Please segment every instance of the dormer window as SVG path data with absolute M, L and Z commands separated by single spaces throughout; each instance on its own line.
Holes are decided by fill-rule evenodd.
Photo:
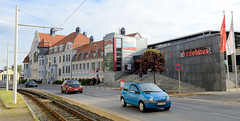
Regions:
M 93 52 L 93 57 L 96 57 L 96 52 Z
M 67 45 L 67 50 L 70 50 L 70 45 Z
M 75 55 L 74 59 L 75 58 L 76 61 L 78 56 L 79 55 Z
M 49 53 L 53 53 L 53 49 L 50 49 Z
M 54 50 L 54 52 L 57 52 L 58 51 L 58 47 L 55 47 Z
M 103 51 L 101 51 L 101 56 L 103 56 Z

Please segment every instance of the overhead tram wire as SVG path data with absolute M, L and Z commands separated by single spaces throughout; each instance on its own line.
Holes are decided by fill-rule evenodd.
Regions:
M 18 11 L 21 12 L 34 18 L 39 20 L 40 21 L 41 21 L 47 24 L 57 28 L 56 26 L 49 23 L 45 21 L 44 20 L 34 16 L 28 13 L 21 10 Z
M 72 16 L 83 4 L 86 0 L 84 0 L 74 11 L 62 24 L 59 26 L 62 27 Z

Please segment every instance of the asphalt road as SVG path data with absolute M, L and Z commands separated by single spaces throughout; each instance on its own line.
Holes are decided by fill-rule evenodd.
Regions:
M 233 104 L 225 104 L 215 103 L 212 101 L 209 102 L 205 101 L 192 100 L 181 98 L 172 98 L 172 108 L 168 111 L 164 111 L 160 109 L 158 110 L 153 110 L 142 113 L 139 111 L 137 107 L 129 105 L 126 107 L 121 107 L 120 102 L 120 91 L 104 90 L 101 89 L 85 88 L 82 94 L 76 93 L 78 94 L 61 94 L 59 86 L 55 86 L 51 87 L 47 86 L 40 86 L 35 89 L 39 89 L 44 90 L 64 97 L 73 99 L 85 104 L 116 114 L 121 116 L 125 116 L 131 118 L 131 120 L 136 119 L 134 120 L 155 121 L 155 120 L 162 121 L 240 121 L 240 106 Z M 23 85 L 19 85 L 19 88 L 23 88 Z

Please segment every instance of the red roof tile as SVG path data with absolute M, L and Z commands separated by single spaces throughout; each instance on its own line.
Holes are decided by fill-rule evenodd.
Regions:
M 134 33 L 126 35 L 127 36 L 132 36 L 133 37 L 137 35 L 137 33 Z
M 29 59 L 29 55 L 27 55 L 24 59 L 23 63 L 29 63 L 30 62 Z
M 44 39 L 40 41 L 38 45 L 38 48 L 47 47 L 49 48 L 50 46 L 50 44 L 48 40 L 44 38 L 42 38 Z
M 58 46 L 62 44 L 65 44 L 69 42 L 73 42 L 73 44 L 81 45 L 89 43 L 90 39 L 89 41 L 89 38 L 80 33 L 76 35 L 75 33 L 77 32 L 74 32 L 70 34 L 54 44 L 53 46 Z
M 65 37 L 67 36 L 61 35 L 55 35 L 54 37 L 49 34 L 43 33 L 39 33 L 39 37 L 41 41 L 39 43 L 38 47 L 49 47 L 50 45 L 50 47 Z
M 91 52 L 88 58 L 93 58 L 93 52 L 97 52 L 95 51 L 98 50 L 98 52 L 96 56 L 96 57 L 100 57 L 101 52 L 103 49 L 103 40 L 101 41 L 94 42 L 90 45 L 91 44 L 86 44 L 80 47 L 78 51 L 76 52 L 75 56 L 82 54 L 85 52 L 85 53 L 82 59 L 87 59 L 86 56 L 86 54 L 88 54 L 90 50 Z M 113 42 L 111 41 L 105 41 L 105 45 L 107 43 Z M 77 60 L 80 60 L 80 57 L 77 57 Z M 76 58 L 72 59 L 75 60 L 75 59 Z

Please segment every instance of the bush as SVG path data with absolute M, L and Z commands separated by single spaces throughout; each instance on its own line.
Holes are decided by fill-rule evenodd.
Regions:
M 56 80 L 52 83 L 55 84 L 62 84 L 64 82 L 61 80 Z
M 91 79 L 87 79 L 89 78 L 85 79 L 78 79 L 78 80 L 81 84 L 82 85 L 90 85 Z

